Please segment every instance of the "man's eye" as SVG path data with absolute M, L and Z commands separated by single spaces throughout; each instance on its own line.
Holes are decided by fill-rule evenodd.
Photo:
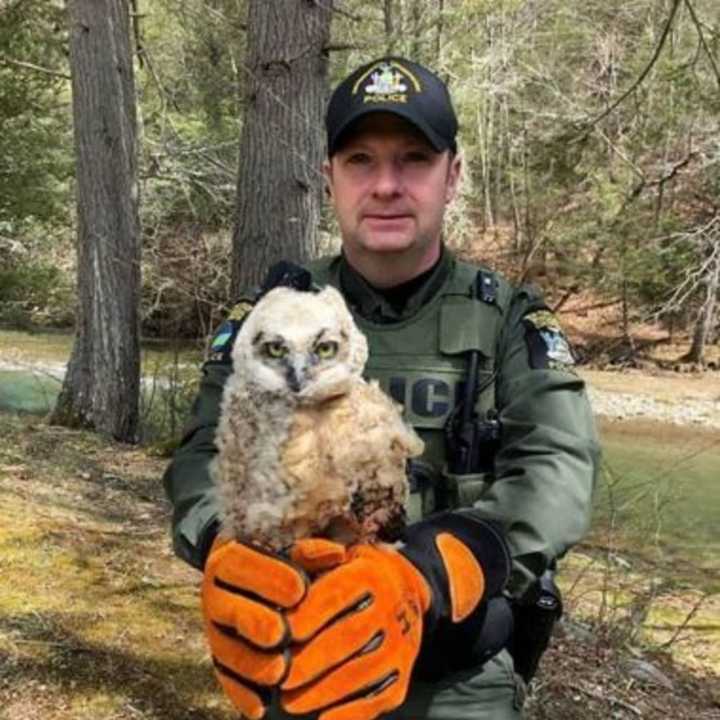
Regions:
M 362 165 L 370 163 L 371 159 L 369 155 L 365 153 L 353 153 L 347 158 L 347 162 L 351 164 Z
M 429 154 L 424 152 L 418 151 L 414 151 L 412 152 L 408 152 L 405 156 L 405 161 L 411 163 L 424 163 L 429 162 L 430 158 Z
M 338 342 L 330 341 L 319 342 L 315 347 L 315 354 L 321 359 L 330 359 L 336 356 L 338 351 Z
M 287 355 L 287 349 L 282 343 L 278 342 L 268 342 L 263 345 L 263 352 L 269 357 L 275 359 L 281 358 Z

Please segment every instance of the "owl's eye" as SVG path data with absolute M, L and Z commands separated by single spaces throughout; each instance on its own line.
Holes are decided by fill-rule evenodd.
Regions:
M 317 356 L 321 359 L 325 360 L 335 357 L 338 351 L 338 343 L 333 341 L 324 341 L 317 344 L 314 349 Z
M 278 359 L 286 356 L 288 351 L 286 347 L 282 343 L 278 341 L 271 342 L 263 343 L 263 352 L 269 357 L 274 359 Z

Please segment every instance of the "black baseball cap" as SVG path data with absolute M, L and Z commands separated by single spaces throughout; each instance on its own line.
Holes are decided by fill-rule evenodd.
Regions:
M 326 124 L 329 156 L 333 155 L 339 147 L 342 136 L 356 120 L 371 113 L 386 112 L 402 117 L 419 129 L 438 153 L 448 149 L 455 152 L 458 123 L 447 87 L 439 77 L 425 67 L 400 57 L 382 57 L 360 67 L 338 85 L 331 96 L 326 113 Z

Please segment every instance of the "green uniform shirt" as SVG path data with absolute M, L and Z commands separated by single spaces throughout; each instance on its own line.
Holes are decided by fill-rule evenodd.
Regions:
M 477 268 L 458 261 L 445 249 L 439 263 L 402 299 L 374 289 L 340 257 L 318 261 L 309 265 L 315 284 L 333 284 L 342 292 L 369 343 L 370 357 L 366 372 L 405 406 L 405 414 L 427 444 L 424 459 L 435 479 L 434 489 L 411 496 L 411 519 L 445 507 L 472 507 L 477 514 L 501 522 L 513 557 L 513 571 L 508 592 L 519 597 L 550 564 L 583 536 L 588 527 L 599 452 L 596 434 L 584 384 L 567 363 L 553 361 L 552 343 L 564 342 L 536 291 L 526 288 L 513 289 L 501 276 L 491 274 L 495 287 L 492 300 L 469 299 L 468 287 L 475 279 Z M 205 363 L 201 385 L 184 438 L 163 478 L 173 509 L 173 538 L 177 555 L 200 568 L 207 550 L 207 530 L 217 521 L 217 505 L 207 466 L 215 452 L 214 439 L 223 385 L 232 370 L 228 355 Z M 495 407 L 503 430 L 493 472 L 456 477 L 448 472 L 443 428 L 466 373 L 468 349 L 481 350 L 480 374 L 489 381 L 477 404 L 481 412 Z

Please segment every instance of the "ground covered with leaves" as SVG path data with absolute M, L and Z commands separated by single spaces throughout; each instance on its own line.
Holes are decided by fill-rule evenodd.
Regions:
M 0 718 L 4 720 L 230 720 L 234 715 L 216 687 L 203 639 L 198 602 L 198 574 L 173 557 L 168 540 L 169 511 L 160 480 L 167 459 L 154 457 L 141 449 L 114 444 L 91 434 L 50 427 L 37 420 L 0 414 Z M 720 678 L 698 664 L 677 661 L 670 650 L 648 656 L 635 637 L 615 632 L 620 625 L 606 615 L 603 622 L 592 622 L 601 616 L 577 603 L 577 617 L 571 607 L 569 621 L 563 625 L 544 661 L 528 701 L 528 716 L 533 720 L 604 718 L 720 718 Z M 584 547 L 575 564 L 594 551 Z M 646 662 L 658 673 L 642 672 Z

